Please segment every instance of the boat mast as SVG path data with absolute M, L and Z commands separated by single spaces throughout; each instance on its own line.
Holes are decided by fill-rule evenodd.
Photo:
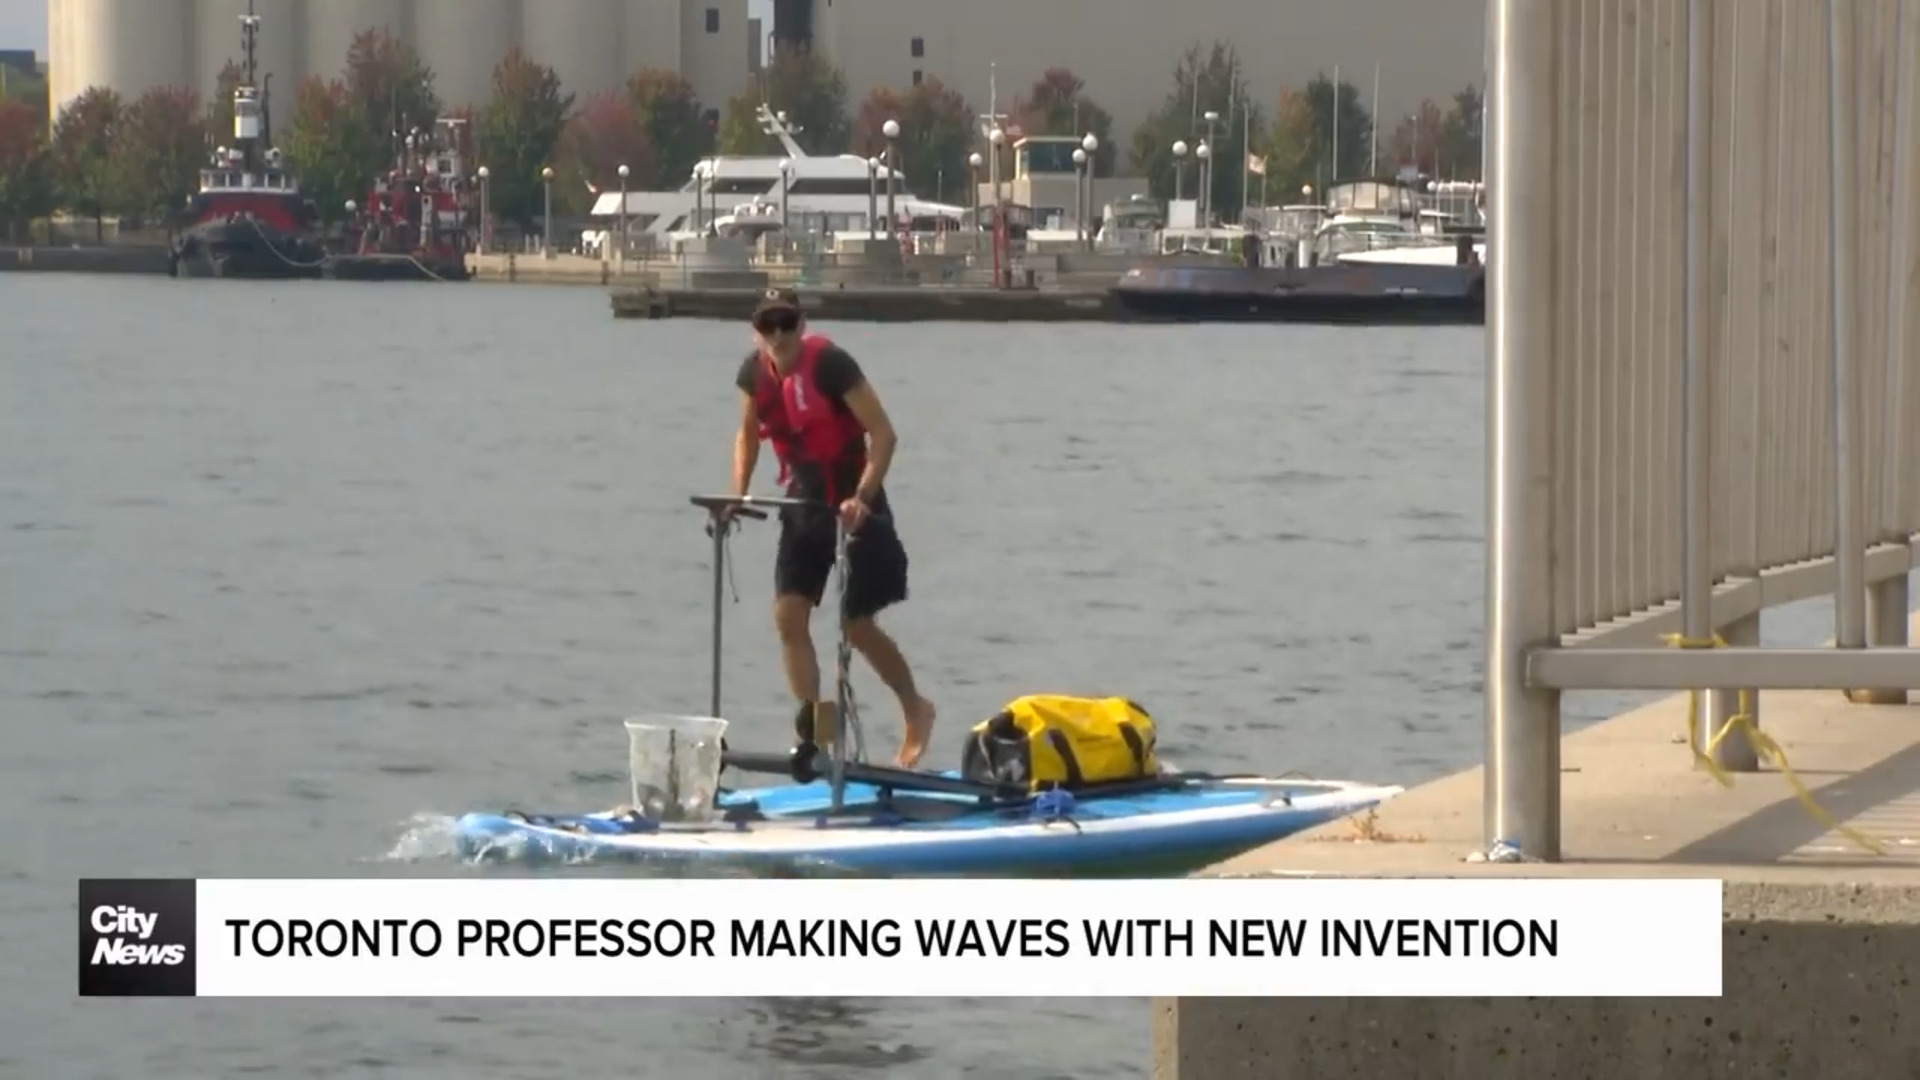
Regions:
M 263 135 L 261 108 L 257 79 L 256 43 L 261 19 L 255 12 L 253 0 L 249 0 L 247 12 L 239 17 L 242 33 L 243 59 L 242 80 L 233 92 L 236 147 L 242 156 L 246 169 L 251 170 L 258 165 L 257 153 Z

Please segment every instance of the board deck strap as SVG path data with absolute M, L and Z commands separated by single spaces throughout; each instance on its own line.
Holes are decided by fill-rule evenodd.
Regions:
M 843 780 L 879 788 L 883 796 L 891 791 L 973 796 L 988 806 L 1025 804 L 1034 800 L 1037 794 L 1021 786 L 993 784 L 939 774 L 850 761 L 844 765 Z M 786 776 L 803 785 L 825 777 L 814 765 L 818 749 L 810 743 L 802 743 L 786 754 L 725 751 L 722 764 L 742 771 Z M 1174 790 L 1198 783 L 1261 779 L 1253 774 L 1176 773 L 1079 786 L 1069 791 L 1077 799 L 1092 799 Z

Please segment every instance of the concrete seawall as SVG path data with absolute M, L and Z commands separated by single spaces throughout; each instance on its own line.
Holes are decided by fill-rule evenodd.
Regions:
M 1735 776 L 1730 790 L 1694 767 L 1684 739 L 1687 696 L 1670 698 L 1577 732 L 1562 741 L 1564 861 L 1556 864 L 1463 862 L 1481 847 L 1482 770 L 1475 768 L 1408 791 L 1363 828 L 1349 821 L 1309 832 L 1210 869 L 1206 875 L 1716 877 L 1724 880 L 1724 997 L 1718 1000 L 1594 999 L 1165 999 L 1154 1002 L 1156 1079 L 1211 1080 L 1396 1076 L 1544 1080 L 1559 1078 L 1920 1078 L 1920 706 L 1848 704 L 1838 693 L 1768 692 L 1760 695 L 1759 717 L 1819 806 L 1884 849 L 1877 856 L 1816 819 L 1775 769 Z M 1622 919 L 1658 919 L 1652 912 L 1622 912 Z
M 0 272 L 63 272 L 70 273 L 167 275 L 170 271 L 169 253 L 165 247 L 127 245 L 95 247 L 0 247 Z

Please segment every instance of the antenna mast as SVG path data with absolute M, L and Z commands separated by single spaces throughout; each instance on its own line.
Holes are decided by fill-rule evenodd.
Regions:
M 776 112 L 764 101 L 758 108 L 757 113 L 762 130 L 778 139 L 788 157 L 795 159 L 809 157 L 792 136 L 803 131 L 803 127 L 789 122 L 787 115 L 784 111 Z
M 257 166 L 256 154 L 263 136 L 263 104 L 257 82 L 256 42 L 261 20 L 254 10 L 253 0 L 249 0 L 247 12 L 240 17 L 244 64 L 241 83 L 233 89 L 234 131 L 237 151 L 248 168 Z
M 990 141 L 992 129 L 1004 128 L 1001 122 L 1010 119 L 1008 115 L 998 112 L 997 95 L 997 63 L 991 63 L 989 83 L 989 111 L 977 117 L 981 121 L 980 132 L 982 138 Z
M 249 0 L 247 13 L 240 16 L 244 62 L 244 85 L 250 87 L 257 86 L 256 44 L 261 18 L 255 13 L 253 0 Z

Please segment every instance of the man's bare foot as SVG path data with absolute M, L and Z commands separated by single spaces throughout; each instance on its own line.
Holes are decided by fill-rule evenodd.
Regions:
M 915 767 L 926 751 L 936 717 L 935 707 L 930 701 L 922 697 L 906 710 L 905 722 L 906 732 L 896 763 L 898 767 L 910 769 Z

